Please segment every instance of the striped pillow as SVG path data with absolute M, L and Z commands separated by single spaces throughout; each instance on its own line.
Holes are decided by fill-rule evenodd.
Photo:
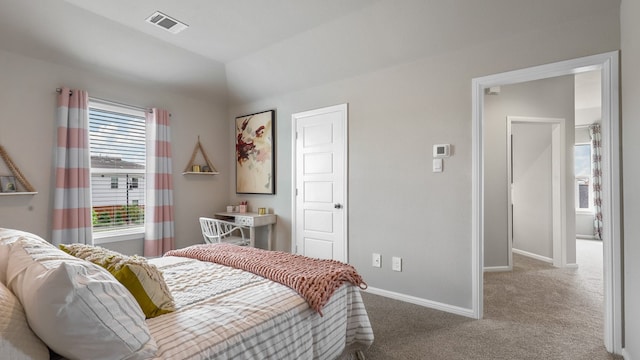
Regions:
M 6 279 L 7 265 L 10 251 L 12 244 L 19 240 L 21 237 L 27 238 L 31 241 L 36 242 L 40 242 L 44 244 L 49 244 L 47 241 L 38 236 L 34 234 L 18 230 L 10 229 L 0 228 L 0 282 L 6 285 L 7 283 Z
M 129 290 L 140 306 L 147 318 L 151 318 L 174 311 L 175 305 L 173 298 L 160 270 L 154 265 L 148 263 L 144 257 L 134 256 L 128 256 L 100 247 L 81 244 L 71 244 L 67 245 L 60 245 L 61 249 L 69 254 L 101 266 L 108 270 L 113 276 Z
M 7 269 L 7 284 L 23 305 L 29 325 L 36 335 L 54 351 L 65 358 L 74 359 L 123 359 L 134 360 L 152 358 L 158 347 L 151 336 L 145 321 L 144 315 L 129 292 L 109 273 L 101 267 L 69 255 L 50 244 L 40 242 L 24 237 L 15 242 L 11 248 Z

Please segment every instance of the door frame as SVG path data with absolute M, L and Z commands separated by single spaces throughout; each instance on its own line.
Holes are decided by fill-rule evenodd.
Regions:
M 345 262 L 349 262 L 348 229 L 348 153 L 348 103 L 335 105 L 291 114 L 292 124 L 292 130 L 291 147 L 292 151 L 291 160 L 291 197 L 292 201 L 291 206 L 291 252 L 296 254 L 298 241 L 297 236 L 297 196 L 299 192 L 297 188 L 297 128 L 298 120 L 305 117 L 314 116 L 321 114 L 334 112 L 338 111 L 343 113 L 344 124 L 343 131 L 343 149 L 344 159 L 343 163 L 344 169 L 343 188 L 344 198 L 342 204 L 341 216 L 343 217 L 343 242 L 345 258 Z
M 566 155 L 565 140 L 566 128 L 565 119 L 519 116 L 507 116 L 507 163 L 508 185 L 507 196 L 508 212 L 508 269 L 513 270 L 513 213 L 511 208 L 512 204 L 512 186 L 513 182 L 512 163 L 512 124 L 552 124 L 551 131 L 551 149 L 552 205 L 552 221 L 553 265 L 557 267 L 567 267 L 567 261 L 566 212 Z
M 476 78 L 472 79 L 472 234 L 471 238 L 472 254 L 472 310 L 475 318 L 482 319 L 483 312 L 484 210 L 483 178 L 484 174 L 484 89 L 491 87 L 518 83 L 580 73 L 588 71 L 601 70 L 602 76 L 602 157 L 603 177 L 602 189 L 603 201 L 602 212 L 605 220 L 603 225 L 604 309 L 604 344 L 608 352 L 621 353 L 623 328 L 622 313 L 621 208 L 620 183 L 620 123 L 619 100 L 619 51 L 606 53 Z

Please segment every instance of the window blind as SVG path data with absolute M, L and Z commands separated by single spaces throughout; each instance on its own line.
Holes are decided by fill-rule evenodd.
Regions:
M 90 101 L 89 108 L 89 128 L 91 163 L 92 218 L 94 232 L 118 231 L 140 227 L 144 226 L 146 145 L 145 112 Z

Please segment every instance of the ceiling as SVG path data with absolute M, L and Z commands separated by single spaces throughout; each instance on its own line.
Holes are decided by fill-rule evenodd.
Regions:
M 53 62 L 86 68 L 92 71 L 161 85 L 200 99 L 223 99 L 232 103 L 246 102 L 346 78 L 468 46 L 576 19 L 619 6 L 619 1 L 601 0 L 322 0 L 55 0 L 0 0 L 0 48 Z M 155 11 L 160 11 L 190 25 L 188 29 L 175 35 L 143 21 Z

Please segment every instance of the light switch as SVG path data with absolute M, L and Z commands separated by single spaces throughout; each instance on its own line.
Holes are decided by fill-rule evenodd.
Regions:
M 377 253 L 373 253 L 372 256 L 372 266 L 380 268 L 381 266 L 381 255 Z
M 442 172 L 443 170 L 443 159 L 441 158 L 435 158 L 437 159 L 433 159 L 433 172 Z
M 392 257 L 392 270 L 395 271 L 401 272 L 402 270 L 402 258 L 398 257 Z

